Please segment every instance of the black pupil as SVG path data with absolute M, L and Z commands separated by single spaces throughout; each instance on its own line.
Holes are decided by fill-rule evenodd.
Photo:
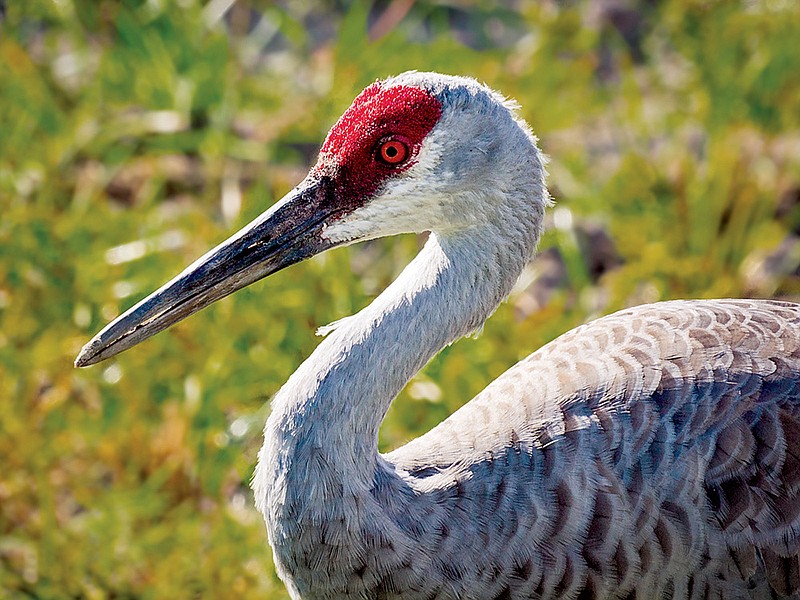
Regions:
M 398 149 L 393 145 L 387 145 L 386 150 L 385 148 L 385 153 L 388 158 L 393 158 L 397 156 L 398 154 Z

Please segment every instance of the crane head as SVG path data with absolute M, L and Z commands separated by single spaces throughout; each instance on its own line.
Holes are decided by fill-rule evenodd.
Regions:
M 290 265 L 337 246 L 400 233 L 430 231 L 445 234 L 505 218 L 514 220 L 514 226 L 530 220 L 530 237 L 534 246 L 547 198 L 542 157 L 527 126 L 515 116 L 514 107 L 495 92 L 471 79 L 428 73 L 409 72 L 390 79 L 373 83 L 360 93 L 329 132 L 321 148 L 318 161 L 301 183 L 253 222 L 194 262 L 183 272 L 114 320 L 84 346 L 74 364 L 84 367 L 109 358 L 237 290 Z M 519 206 L 511 206 L 503 200 L 523 197 Z M 518 188 L 516 195 L 503 193 Z

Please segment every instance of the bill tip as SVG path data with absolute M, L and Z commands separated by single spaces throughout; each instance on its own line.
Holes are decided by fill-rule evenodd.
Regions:
M 74 367 L 79 368 L 89 366 L 97 362 L 97 358 L 94 351 L 95 343 L 89 341 L 82 349 L 74 361 Z

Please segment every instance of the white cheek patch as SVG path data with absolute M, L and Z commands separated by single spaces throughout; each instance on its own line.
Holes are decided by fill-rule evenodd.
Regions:
M 326 224 L 322 230 L 322 237 L 337 243 L 371 239 L 405 233 L 428 231 L 438 220 L 436 199 L 431 198 L 423 202 L 414 202 L 416 189 L 410 186 L 402 186 L 402 188 L 383 193 L 364 206 L 355 210 L 341 219 Z

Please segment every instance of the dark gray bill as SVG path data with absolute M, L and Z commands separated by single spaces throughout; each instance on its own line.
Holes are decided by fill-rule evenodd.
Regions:
M 288 266 L 317 254 L 335 245 L 321 236 L 321 231 L 327 219 L 337 214 L 333 185 L 330 177 L 309 177 L 279 202 L 243 229 L 196 261 L 175 278 L 115 319 L 83 347 L 75 362 L 78 367 L 87 366 L 116 355 L 233 292 Z

